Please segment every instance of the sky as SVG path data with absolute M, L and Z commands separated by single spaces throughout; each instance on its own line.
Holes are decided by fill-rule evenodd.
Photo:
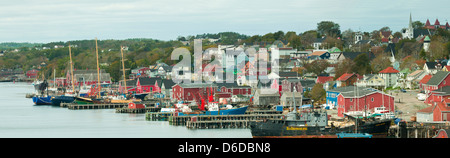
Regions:
M 270 32 L 275 32 L 280 30 L 285 32 L 292 31 L 299 33 L 315 29 L 320 21 L 332 21 L 339 24 L 342 31 L 349 29 L 370 32 L 388 25 L 394 32 L 408 27 L 410 12 L 414 21 L 418 20 L 424 23 L 429 18 L 432 25 L 436 19 L 445 24 L 450 15 L 450 1 L 445 0 L 345 0 L 232 0 L 98 0 L 15 0 L 13 1 L 0 1 L 0 42 L 20 42 L 43 43 L 62 41 L 93 39 L 111 39 L 150 38 L 162 40 L 174 40 L 179 36 L 183 36 L 231 31 L 249 35 L 263 35 Z

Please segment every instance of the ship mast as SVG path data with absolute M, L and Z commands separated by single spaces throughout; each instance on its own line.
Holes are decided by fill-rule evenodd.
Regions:
M 123 46 L 122 45 L 120 50 L 121 50 L 122 61 L 122 65 L 123 69 L 122 67 L 123 73 L 124 84 L 125 90 L 125 94 L 128 94 L 127 89 L 126 81 L 125 70 L 124 61 L 123 50 Z
M 98 95 L 97 99 L 98 98 L 101 96 L 100 91 L 101 90 L 100 83 L 99 68 L 98 53 L 98 52 L 97 37 L 96 39 L 95 37 L 96 50 L 97 64 L 97 74 L 98 78 L 97 76 L 98 80 L 97 84 L 98 88 Z
M 69 49 L 70 63 L 71 78 L 72 89 L 74 94 L 75 94 L 74 80 L 73 77 L 73 66 L 71 52 L 71 46 L 69 41 Z

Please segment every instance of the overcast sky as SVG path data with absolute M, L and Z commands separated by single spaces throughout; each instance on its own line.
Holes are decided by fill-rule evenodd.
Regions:
M 444 25 L 450 15 L 450 1 L 446 0 L 376 0 L 371 1 L 363 0 L 248 0 L 132 0 L 125 1 L 113 0 L 15 0 L 13 1 L 0 1 L 0 42 L 37 42 L 44 43 L 56 41 L 81 40 L 98 38 L 105 39 L 150 38 L 164 40 L 173 40 L 180 36 L 231 31 L 251 35 L 262 35 L 280 30 L 285 32 L 290 31 L 302 32 L 316 28 L 318 22 L 328 20 L 334 21 L 340 25 L 342 31 L 349 29 L 356 31 L 360 30 L 369 32 L 388 25 L 394 32 L 408 26 L 409 14 L 412 13 L 413 20 L 425 22 L 428 17 L 433 24 L 437 17 Z

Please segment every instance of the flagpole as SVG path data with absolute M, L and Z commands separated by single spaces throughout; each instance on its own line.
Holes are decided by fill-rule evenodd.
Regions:
M 122 60 L 122 65 L 123 69 L 122 67 L 123 71 L 122 69 L 123 73 L 123 75 L 125 90 L 125 94 L 128 94 L 127 90 L 126 81 L 125 71 L 124 62 L 123 50 L 123 46 L 121 46 L 121 50 Z

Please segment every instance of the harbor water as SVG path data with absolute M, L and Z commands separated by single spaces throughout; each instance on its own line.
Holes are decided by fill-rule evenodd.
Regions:
M 115 109 L 81 110 L 71 110 L 59 107 L 47 105 L 34 105 L 31 98 L 25 98 L 25 94 L 34 92 L 33 86 L 29 83 L 0 82 L 0 138 L 251 138 L 251 134 L 249 129 L 189 129 L 184 126 L 175 126 L 171 125 L 166 121 L 147 121 L 144 114 L 127 114 L 115 113 Z

